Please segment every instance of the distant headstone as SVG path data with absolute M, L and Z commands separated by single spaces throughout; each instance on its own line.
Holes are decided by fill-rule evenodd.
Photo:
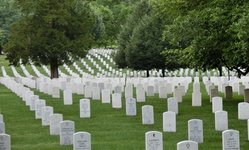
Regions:
M 91 150 L 91 134 L 87 132 L 77 132 L 73 134 L 73 150 Z
M 35 111 L 35 104 L 38 99 L 39 101 L 39 96 L 35 95 L 32 95 L 30 98 L 30 103 L 29 107 L 30 105 L 30 110 L 33 111 Z
M 134 98 L 126 98 L 126 115 L 129 116 L 136 116 L 137 115 L 136 104 L 136 99 Z
M 222 111 L 223 109 L 223 104 L 222 97 L 213 97 L 212 100 L 212 112 L 215 113 L 217 111 Z
M 154 96 L 155 92 L 154 94 L 154 86 L 148 86 L 147 89 L 147 96 Z
M 145 135 L 145 150 L 163 150 L 163 140 L 162 133 L 157 131 L 148 131 L 150 132 L 146 132 Z
M 212 102 L 212 98 L 214 97 L 218 97 L 219 96 L 218 93 L 218 89 L 214 87 L 215 88 L 210 89 L 210 102 Z
M 42 119 L 42 109 L 45 105 L 46 107 L 46 101 L 41 99 L 39 101 L 38 99 L 35 103 L 35 119 Z
M 46 106 L 42 107 L 42 126 L 49 126 L 50 122 L 50 115 L 54 114 L 53 113 L 53 107 L 49 106 Z
M 11 150 L 11 144 L 10 135 L 6 134 L 2 133 L 4 134 L 0 134 L 0 150 Z
M 91 114 L 90 103 L 90 99 L 81 99 L 80 102 L 80 118 L 90 118 Z
M 173 95 L 175 99 L 179 102 L 182 102 L 182 89 L 178 87 L 174 89 L 174 91 Z
M 147 125 L 154 124 L 154 115 L 153 106 L 149 105 L 146 105 L 142 106 L 142 124 Z
M 238 105 L 238 119 L 242 120 L 246 120 L 249 119 L 249 103 L 245 102 L 240 102 Z
M 228 129 L 228 113 L 225 111 L 216 111 L 215 114 L 215 130 L 218 131 L 223 131 Z
M 122 94 L 122 87 L 118 85 L 119 86 L 115 86 L 114 89 L 114 93 L 118 93 Z
M 145 102 L 145 92 L 143 88 L 137 87 L 136 92 L 136 96 L 137 102 Z
M 52 98 L 60 98 L 60 89 L 57 87 L 52 87 Z
M 225 89 L 225 98 L 228 100 L 232 100 L 233 96 L 233 91 L 232 86 L 226 86 Z
M 85 88 L 84 93 L 85 91 L 84 96 L 86 98 L 92 98 L 92 87 L 90 86 L 85 86 Z
M 240 150 L 240 146 L 239 131 L 235 130 L 225 130 L 227 131 L 223 131 L 222 134 L 222 150 Z
M 203 143 L 203 124 L 202 120 L 198 119 L 192 119 L 188 121 L 188 140 L 194 141 L 199 143 Z
M 116 93 L 112 94 L 112 108 L 122 108 L 121 94 L 119 93 Z
M 93 87 L 92 90 L 92 99 L 95 100 L 100 100 L 100 88 L 96 87 Z
M 173 97 L 167 99 L 167 103 L 168 111 L 171 111 L 176 113 L 177 115 L 178 113 L 178 101 Z
M 166 132 L 176 132 L 176 114 L 175 112 L 167 111 L 169 112 L 164 112 L 163 115 L 163 131 Z
M 249 89 L 245 89 L 244 92 L 244 101 L 249 103 Z
M 178 143 L 177 144 L 177 150 L 198 150 L 198 143 L 194 141 L 186 140 L 188 141 L 182 141 Z
M 0 122 L 4 122 L 3 116 L 4 115 L 0 114 Z
M 201 93 L 199 92 L 193 92 L 192 95 L 192 106 L 201 106 L 202 104 L 202 100 Z
M 102 103 L 110 103 L 111 102 L 110 91 L 111 90 L 106 89 L 104 90 L 102 90 L 101 94 L 102 92 Z
M 133 97 L 133 89 L 132 85 L 127 85 L 125 88 L 125 98 L 128 98 Z
M 73 102 L 72 97 L 72 91 L 70 89 L 66 89 L 66 91 L 65 89 L 63 93 L 64 95 L 64 105 L 72 105 Z
M 72 145 L 73 143 L 73 135 L 75 131 L 75 125 L 73 121 L 65 120 L 66 121 L 61 121 L 60 124 L 60 145 Z
M 60 122 L 63 121 L 63 115 L 61 114 L 54 114 L 50 115 L 50 120 L 49 118 L 50 124 L 50 135 L 59 135 L 60 133 Z
M 0 122 L 0 134 L 5 133 L 5 123 L 4 122 Z
M 166 100 L 167 96 L 167 88 L 165 87 L 159 87 L 159 98 L 165 98 Z
M 241 84 L 239 86 L 239 90 L 238 94 L 244 96 L 245 85 Z M 248 92 L 249 94 L 249 91 Z M 248 94 L 248 96 L 249 96 L 249 95 Z M 249 99 L 248 98 L 248 100 L 249 100 Z

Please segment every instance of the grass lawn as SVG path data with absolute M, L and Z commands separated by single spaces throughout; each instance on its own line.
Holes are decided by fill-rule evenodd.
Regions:
M 125 116 L 125 105 L 123 100 L 123 109 L 115 109 L 111 108 L 111 104 L 103 104 L 99 101 L 95 100 L 91 100 L 92 117 L 89 119 L 83 119 L 79 117 L 79 99 L 84 98 L 79 95 L 73 95 L 74 103 L 70 106 L 64 106 L 62 99 L 54 99 L 49 96 L 37 91 L 34 92 L 40 96 L 40 99 L 45 99 L 47 105 L 54 107 L 54 113 L 63 113 L 64 120 L 71 120 L 75 121 L 76 131 L 86 131 L 91 133 L 92 137 L 92 149 L 99 150 L 143 150 L 145 146 L 144 138 L 145 132 L 153 130 L 160 131 L 162 132 L 162 113 L 168 110 L 167 109 L 166 100 L 159 99 L 157 94 L 155 97 L 147 97 L 146 103 L 137 103 L 137 117 L 129 117 Z M 7 89 L 2 85 L 0 85 L 0 110 L 3 115 L 6 126 L 6 133 L 11 134 L 12 150 L 19 150 L 68 150 L 72 149 L 72 146 L 59 146 L 59 136 L 49 136 L 49 127 L 41 127 L 41 120 L 34 120 L 35 116 L 34 112 L 29 111 L 29 109 L 21 99 Z M 204 91 L 204 87 L 202 84 L 202 90 L 203 96 L 202 107 L 191 107 L 191 101 L 192 85 L 183 100 L 183 102 L 179 104 L 179 114 L 177 117 L 177 133 L 163 133 L 164 149 L 176 150 L 176 143 L 187 139 L 187 123 L 189 119 L 197 118 L 203 120 L 204 128 L 204 143 L 199 145 L 199 150 L 218 150 L 222 149 L 222 145 L 221 132 L 214 131 L 214 114 L 212 113 L 211 104 L 208 97 Z M 240 131 L 240 136 L 241 150 L 249 150 L 249 143 L 247 140 L 247 126 L 246 121 L 238 121 L 237 105 L 243 98 L 235 94 L 233 102 L 224 100 L 224 110 L 228 111 L 229 121 L 229 129 L 235 129 Z M 154 107 L 155 125 L 142 125 L 141 116 L 141 107 L 146 104 L 153 105 Z

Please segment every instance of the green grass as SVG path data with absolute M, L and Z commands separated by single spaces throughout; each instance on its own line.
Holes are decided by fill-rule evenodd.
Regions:
M 133 117 L 129 117 L 125 116 L 124 100 L 122 109 L 115 109 L 111 108 L 111 104 L 103 104 L 99 101 L 95 100 L 91 101 L 91 119 L 85 119 L 79 118 L 79 99 L 84 98 L 79 95 L 73 95 L 74 103 L 70 106 L 63 106 L 63 99 L 54 99 L 49 96 L 39 92 L 35 91 L 41 98 L 46 100 L 47 105 L 54 107 L 54 113 L 63 113 L 64 120 L 71 120 L 75 121 L 76 131 L 86 131 L 91 133 L 92 137 L 92 148 L 96 150 L 144 150 L 144 136 L 145 132 L 153 130 L 162 131 L 162 113 L 165 112 L 167 107 L 166 100 L 160 100 L 157 95 L 153 97 L 147 97 L 146 103 L 137 103 L 137 116 Z M 59 136 L 49 136 L 49 127 L 41 127 L 41 120 L 35 120 L 34 113 L 29 110 L 22 100 L 1 85 L 0 86 L 0 109 L 3 114 L 6 125 L 6 132 L 11 135 L 13 150 L 30 150 L 34 149 L 49 150 L 61 150 L 72 149 L 72 146 L 59 146 Z M 177 117 L 177 133 L 163 133 L 164 145 L 164 149 L 176 149 L 176 143 L 187 139 L 187 121 L 194 118 L 202 119 L 204 126 L 204 143 L 199 145 L 200 150 L 220 150 L 222 145 L 221 132 L 214 131 L 214 114 L 212 113 L 211 104 L 209 101 L 209 97 L 205 94 L 203 84 L 202 86 L 203 100 L 202 107 L 191 107 L 191 99 L 192 85 L 183 100 L 183 102 L 179 104 L 179 114 Z M 237 104 L 242 100 L 242 96 L 234 95 L 234 101 L 228 101 L 224 100 L 224 110 L 228 111 L 229 119 L 229 129 L 235 129 L 240 131 L 241 150 L 247 150 L 249 147 L 249 143 L 247 140 L 247 132 L 246 121 L 239 121 L 237 118 Z M 154 105 L 155 125 L 142 125 L 141 116 L 141 107 L 146 104 Z

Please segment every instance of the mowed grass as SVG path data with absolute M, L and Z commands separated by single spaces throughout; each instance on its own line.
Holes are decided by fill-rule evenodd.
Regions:
M 110 104 L 103 104 L 98 100 L 91 100 L 91 118 L 87 119 L 83 119 L 79 117 L 79 100 L 84 97 L 81 95 L 73 95 L 74 104 L 69 106 L 64 106 L 62 98 L 58 99 L 54 99 L 45 94 L 35 91 L 36 94 L 40 96 L 40 99 L 45 99 L 47 105 L 54 107 L 54 113 L 59 113 L 63 114 L 64 120 L 71 120 L 75 121 L 76 131 L 86 131 L 91 133 L 92 137 L 92 149 L 97 150 L 141 150 L 145 149 L 145 132 L 154 130 L 162 132 L 162 113 L 167 111 L 167 106 L 166 99 L 159 99 L 157 94 L 155 97 L 147 97 L 145 103 L 137 103 L 137 116 L 133 117 L 127 117 L 125 114 L 125 108 L 124 97 L 123 100 L 123 105 L 122 109 L 113 109 Z M 41 126 L 41 120 L 36 120 L 34 112 L 29 111 L 29 109 L 22 100 L 2 85 L 0 85 L 0 108 L 1 112 L 4 116 L 4 120 L 6 125 L 6 133 L 11 134 L 12 150 L 71 150 L 73 146 L 59 146 L 59 136 L 53 136 L 49 135 L 49 127 L 45 127 Z M 184 97 L 182 103 L 179 103 L 179 114 L 177 117 L 177 132 L 173 133 L 163 133 L 164 149 L 176 150 L 176 143 L 187 139 L 187 121 L 195 118 L 203 120 L 204 128 L 204 143 L 199 145 L 199 150 L 218 150 L 222 149 L 222 145 L 221 132 L 214 131 L 214 114 L 212 113 L 211 104 L 202 84 L 202 107 L 192 107 L 191 102 L 192 84 L 191 84 L 188 92 Z M 247 140 L 247 121 L 238 121 L 237 105 L 243 98 L 235 94 L 234 95 L 234 100 L 229 101 L 223 100 L 224 110 L 228 111 L 229 119 L 229 129 L 235 129 L 240 131 L 240 136 L 241 150 L 249 150 L 249 143 Z M 144 105 L 153 105 L 154 107 L 155 125 L 142 125 L 141 112 L 141 107 Z

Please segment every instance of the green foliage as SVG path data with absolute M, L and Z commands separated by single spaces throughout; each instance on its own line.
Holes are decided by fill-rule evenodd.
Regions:
M 209 1 L 201 0 L 197 1 L 189 0 L 183 0 L 181 1 L 176 1 L 173 6 L 169 10 L 169 12 L 165 12 L 165 10 L 161 10 L 167 18 L 168 13 L 170 17 L 174 16 L 173 21 L 167 23 L 165 27 L 164 37 L 179 50 L 186 51 L 191 57 L 192 67 L 199 68 L 204 70 L 218 68 L 225 66 L 231 70 L 236 70 L 239 75 L 249 73 L 248 59 L 244 59 L 244 55 L 249 53 L 248 52 L 247 44 L 248 42 L 245 31 L 247 32 L 248 24 L 245 20 L 248 8 L 248 2 L 236 0 L 229 1 L 223 0 L 215 0 Z M 170 2 L 165 0 L 164 5 L 168 4 Z M 243 41 L 241 35 L 245 35 Z M 188 61 L 188 57 L 186 61 Z
M 22 10 L 23 16 L 13 26 L 9 41 L 5 46 L 5 48 L 7 55 L 7 59 L 16 66 L 21 58 L 24 64 L 30 59 L 36 64 L 49 64 L 56 67 L 65 63 L 70 63 L 79 57 L 84 57 L 92 44 L 94 18 L 89 7 L 89 3 L 76 0 L 63 0 L 59 3 L 55 1 L 45 0 L 31 2 L 27 0 L 23 1 L 19 0 L 16 5 Z

